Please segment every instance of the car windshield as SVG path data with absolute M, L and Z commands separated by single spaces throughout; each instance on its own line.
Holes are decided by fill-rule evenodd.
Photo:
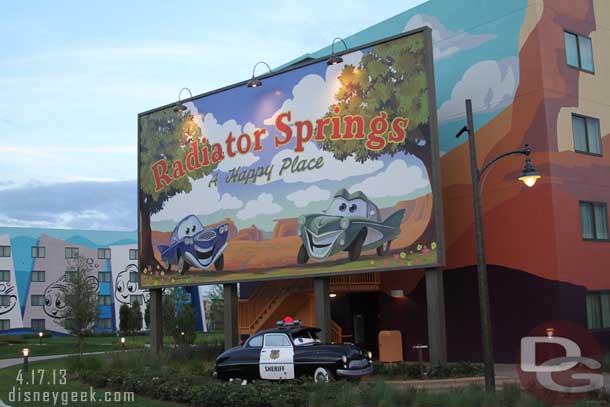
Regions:
M 305 329 L 292 333 L 293 342 L 295 346 L 304 346 L 316 344 L 321 342 L 315 333 L 309 330 Z
M 177 239 L 182 239 L 188 236 L 192 236 L 197 233 L 203 230 L 203 226 L 197 217 L 192 215 L 184 219 L 177 227 L 175 232 Z
M 329 215 L 339 216 L 356 217 L 367 217 L 367 203 L 362 199 L 358 198 L 350 200 L 347 200 L 340 196 L 334 198 L 326 212 Z

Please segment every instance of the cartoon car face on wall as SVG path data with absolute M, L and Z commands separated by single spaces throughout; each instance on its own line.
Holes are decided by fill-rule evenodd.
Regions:
M 119 272 L 115 280 L 115 297 L 118 302 L 124 304 L 130 304 L 131 299 L 131 295 L 135 295 L 142 294 L 146 304 L 149 299 L 149 295 L 148 291 L 142 290 L 139 287 L 139 281 L 132 281 L 132 273 L 138 274 L 138 266 L 134 264 L 129 264 L 123 271 Z
M 17 296 L 15 293 L 16 287 L 12 284 L 2 282 L 4 283 L 0 283 L 0 295 L 9 297 L 9 303 L 6 305 L 0 303 L 0 315 L 6 314 L 13 310 L 17 304 Z
M 65 280 L 63 276 L 62 278 L 47 286 L 44 293 L 44 303 L 43 310 L 45 314 L 53 318 L 58 319 L 63 318 L 63 311 L 65 307 L 65 303 L 63 299 L 62 292 L 65 287 Z
M 299 218 L 298 233 L 303 243 L 300 248 L 297 258 L 297 264 L 306 264 L 310 257 L 316 259 L 325 259 L 341 251 L 347 251 L 349 259 L 353 261 L 359 258 L 362 250 L 376 249 L 379 256 L 387 255 L 392 240 L 396 238 L 400 232 L 400 227 L 404 214 L 404 209 L 398 210 L 389 216 L 382 222 L 380 216 L 379 209 L 361 190 L 350 194 L 346 189 L 340 189 L 336 193 L 328 209 L 320 213 L 303 215 Z
M 224 224 L 214 227 L 204 227 L 197 217 L 193 215 L 189 215 L 179 222 L 175 228 L 170 238 L 168 245 L 158 245 L 162 260 L 166 263 L 168 271 L 172 264 L 176 264 L 180 274 L 184 274 L 191 266 L 196 268 L 207 269 L 213 265 L 217 271 L 221 271 L 224 267 L 224 257 L 223 253 L 227 246 L 227 242 L 229 230 L 228 225 Z

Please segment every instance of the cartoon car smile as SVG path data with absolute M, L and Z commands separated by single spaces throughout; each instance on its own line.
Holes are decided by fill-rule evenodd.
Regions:
M 207 269 L 214 265 L 216 271 L 222 271 L 224 267 L 224 257 L 223 253 L 227 246 L 228 234 L 229 229 L 227 224 L 222 224 L 215 227 L 204 227 L 197 217 L 193 215 L 189 215 L 179 222 L 175 228 L 170 238 L 168 245 L 158 245 L 162 260 L 166 263 L 168 271 L 172 264 L 177 264 L 178 272 L 182 274 L 186 273 L 191 266 L 198 268 Z
M 380 216 L 379 209 L 361 190 L 350 194 L 346 189 L 340 189 L 336 193 L 328 209 L 320 213 L 303 215 L 299 218 L 298 233 L 303 243 L 300 248 L 297 257 L 297 264 L 304 264 L 308 262 L 309 258 L 322 259 L 329 257 L 341 251 L 347 251 L 349 259 L 353 261 L 359 258 L 362 250 L 376 249 L 379 256 L 386 255 L 390 248 L 391 241 L 397 237 L 400 232 L 400 226 L 405 213 L 404 209 L 398 210 L 389 216 L 382 222 Z

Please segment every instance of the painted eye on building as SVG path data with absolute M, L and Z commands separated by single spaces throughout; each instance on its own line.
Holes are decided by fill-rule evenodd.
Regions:
M 46 297 L 48 298 L 45 298 L 45 302 L 46 306 L 50 306 L 51 305 L 51 301 L 50 298 Z
M 55 302 L 55 306 L 58 307 L 62 306 L 61 305 L 61 301 L 58 297 Z
M 127 288 L 129 292 L 133 293 L 136 289 L 134 284 L 128 284 Z
M 188 235 L 190 234 L 190 228 L 186 228 L 185 234 Z
M 351 204 L 349 208 L 349 212 L 352 213 L 354 213 L 357 209 L 357 205 L 355 204 Z
M 122 285 L 118 285 L 117 288 L 117 290 L 119 293 L 122 292 L 123 287 Z
M 192 233 L 195 233 L 196 229 L 196 227 L 194 224 L 191 229 Z
M 347 207 L 346 203 L 341 203 L 339 206 L 339 211 L 344 212 L 347 208 Z

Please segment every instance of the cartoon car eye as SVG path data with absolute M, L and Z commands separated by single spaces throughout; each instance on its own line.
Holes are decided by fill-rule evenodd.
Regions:
M 45 301 L 46 306 L 50 306 L 51 304 L 51 300 L 48 296 L 47 298 L 46 296 Z
M 345 211 L 347 207 L 346 203 L 342 202 L 339 206 L 339 211 L 343 212 Z
M 194 224 L 191 229 L 192 233 L 195 233 L 196 229 L 196 227 Z
M 350 205 L 349 210 L 350 213 L 354 213 L 357 209 L 357 205 L 354 203 Z
M 130 284 L 132 283 L 128 284 L 127 288 L 129 292 L 133 293 L 136 289 L 135 284 Z
M 60 298 L 57 298 L 55 302 L 55 306 L 59 308 L 60 308 L 61 304 L 61 302 Z
M 186 228 L 185 234 L 188 235 L 190 234 L 190 228 Z
M 123 284 L 121 283 L 122 284 L 118 284 L 117 289 L 117 290 L 119 293 L 122 292 L 123 288 Z

